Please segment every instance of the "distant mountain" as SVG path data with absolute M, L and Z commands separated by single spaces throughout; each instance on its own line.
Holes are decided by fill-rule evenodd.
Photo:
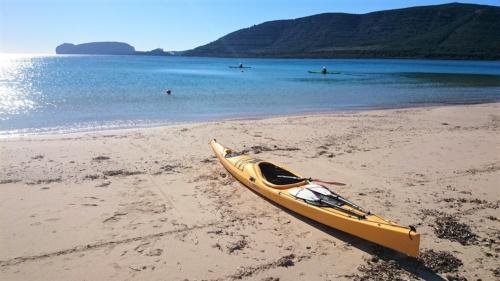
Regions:
M 92 42 L 90 43 L 85 43 L 76 45 L 68 43 L 62 44 L 56 47 L 56 54 L 78 54 L 101 55 L 141 55 L 162 56 L 166 56 L 173 55 L 173 52 L 166 52 L 160 48 L 149 51 L 136 51 L 134 47 L 126 43 L 120 42 Z
M 500 59 L 500 7 L 470 4 L 451 3 L 442 5 L 416 7 L 375 12 L 364 14 L 326 13 L 296 19 L 271 21 L 233 32 L 209 44 L 187 51 L 183 55 L 200 56 L 243 57 L 318 57 L 331 58 L 340 57 L 446 58 L 469 59 Z

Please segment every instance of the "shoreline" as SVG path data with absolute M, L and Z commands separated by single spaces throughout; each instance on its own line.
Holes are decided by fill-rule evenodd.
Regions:
M 487 105 L 492 104 L 500 104 L 500 101 L 491 101 L 487 102 L 465 103 L 434 104 L 398 107 L 363 108 L 350 110 L 333 110 L 309 111 L 285 114 L 262 115 L 256 116 L 244 116 L 221 118 L 214 117 L 207 120 L 177 121 L 167 121 L 155 123 L 148 125 L 143 125 L 121 126 L 106 128 L 96 127 L 72 130 L 70 129 L 63 129 L 57 130 L 52 127 L 42 128 L 48 130 L 43 132 L 13 133 L 3 133 L 7 132 L 17 131 L 15 130 L 0 132 L 0 140 L 16 139 L 20 138 L 40 136 L 61 136 L 74 134 L 97 133 L 111 132 L 142 129 L 161 128 L 167 127 L 189 125 L 206 123 L 210 124 L 219 122 L 242 121 L 260 120 L 276 118 L 295 117 L 302 117 L 322 115 L 326 116 L 340 114 L 354 114 L 362 112 L 368 112 L 390 110 L 418 109 L 461 106 Z M 39 130 L 37 129 L 29 128 L 20 130 Z
M 411 57 L 338 57 L 273 57 L 266 56 L 262 57 L 243 57 L 249 59 L 281 60 L 398 60 L 409 61 L 413 60 L 428 61 L 441 61 L 450 62 L 454 61 L 489 62 L 498 62 L 500 58 L 495 59 L 479 58 L 455 58 Z M 5 52 L 0 54 L 0 56 L 16 56 L 20 57 L 29 56 L 55 56 L 66 57 L 89 56 L 105 56 L 128 57 L 157 57 L 161 58 L 168 57 L 195 58 L 212 58 L 233 60 L 238 58 L 237 57 L 225 56 L 205 56 L 183 55 L 155 55 L 133 54 L 126 55 L 112 54 L 58 54 L 54 52 L 52 53 L 17 53 Z M 171 51 L 174 52 L 184 52 L 182 51 Z
M 21 137 L 0 140 L 0 212 L 0 280 L 161 280 L 345 280 L 401 277 L 410 280 L 446 279 L 450 276 L 487 280 L 498 278 L 500 189 L 500 153 L 500 102 L 475 105 L 443 106 L 328 114 L 275 117 L 256 120 L 237 120 L 175 125 L 151 128 Z M 413 259 L 295 215 L 265 200 L 232 178 L 215 158 L 207 142 L 212 137 L 228 147 L 265 160 L 281 163 L 303 175 L 346 183 L 344 187 L 332 186 L 332 190 L 366 209 L 402 225 L 414 225 L 421 235 L 420 258 Z

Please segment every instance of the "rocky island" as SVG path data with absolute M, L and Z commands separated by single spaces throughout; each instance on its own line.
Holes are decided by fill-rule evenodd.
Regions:
M 76 54 L 99 55 L 141 55 L 164 56 L 168 56 L 174 54 L 171 52 L 165 52 L 163 49 L 159 48 L 149 51 L 136 51 L 134 47 L 126 43 L 120 42 L 91 42 L 75 45 L 76 44 L 67 43 L 61 44 L 55 48 L 56 54 Z

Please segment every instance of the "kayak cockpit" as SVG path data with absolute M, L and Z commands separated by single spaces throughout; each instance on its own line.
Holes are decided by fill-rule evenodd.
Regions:
M 295 174 L 270 162 L 260 162 L 257 166 L 260 171 L 262 178 L 263 182 L 267 185 L 274 188 L 283 189 L 287 188 L 294 187 L 306 184 L 306 180 Z

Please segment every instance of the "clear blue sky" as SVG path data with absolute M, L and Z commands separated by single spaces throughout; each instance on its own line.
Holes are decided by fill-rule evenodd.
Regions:
M 118 41 L 130 43 L 138 50 L 148 50 L 159 47 L 168 50 L 184 50 L 208 43 L 232 31 L 270 20 L 295 18 L 319 13 L 330 12 L 363 13 L 380 10 L 414 6 L 446 3 L 451 1 L 413 0 L 387 0 L 383 1 L 367 0 L 162 0 L 141 1 L 137 0 L 0 0 L 0 52 L 17 53 L 53 53 L 56 46 L 62 42 L 79 43 L 98 41 Z M 473 1 L 467 3 L 498 5 L 499 0 Z

